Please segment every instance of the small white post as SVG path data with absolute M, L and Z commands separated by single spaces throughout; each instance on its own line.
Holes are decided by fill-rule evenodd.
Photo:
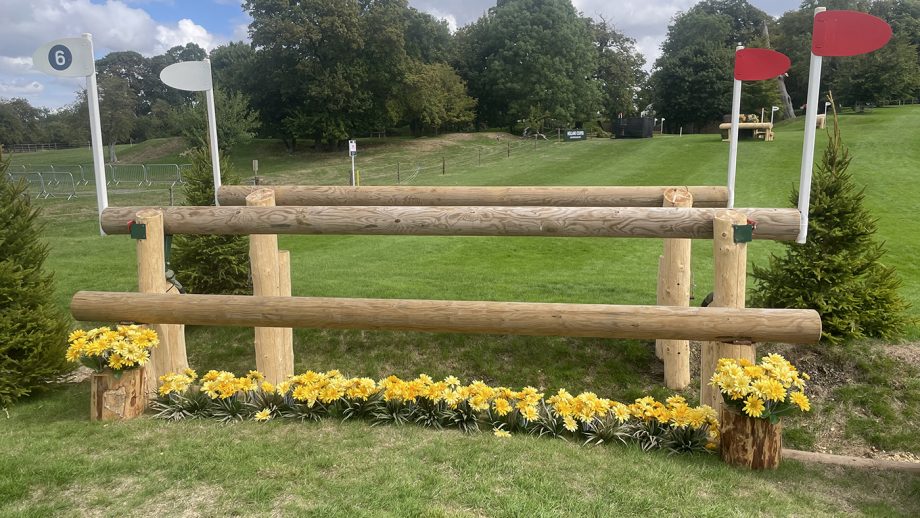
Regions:
M 214 183 L 214 197 L 215 205 L 219 207 L 218 192 L 221 186 L 221 175 L 219 159 L 219 151 L 216 120 L 216 116 L 213 86 L 205 92 L 206 98 L 207 111 L 209 131 L 209 145 L 212 164 L 212 168 Z M 210 71 L 210 61 L 207 57 L 204 61 L 206 62 Z
M 771 126 L 774 122 L 774 116 L 775 112 L 779 110 L 780 108 L 776 106 L 772 106 L 771 109 L 771 121 L 770 119 Z
M 808 227 L 808 214 L 810 203 L 810 196 L 813 167 L 818 99 L 820 88 L 820 83 L 822 64 L 822 57 L 812 53 L 810 59 L 809 80 L 806 101 L 806 114 L 799 191 L 798 209 L 800 213 L 800 231 L 796 242 L 802 244 L 806 242 Z M 816 7 L 814 13 L 815 15 L 827 9 L 823 7 Z
M 352 153 L 351 157 L 351 168 L 350 183 L 351 187 L 356 185 L 355 164 L 355 157 Z
M 730 147 L 729 152 L 728 175 L 728 199 L 727 208 L 734 208 L 734 199 L 736 168 L 739 126 L 741 94 L 742 81 L 737 79 L 733 79 L 733 96 L 732 101 L 731 124 L 729 139 Z M 745 48 L 739 44 L 736 48 L 736 53 Z
M 759 122 L 764 122 L 765 107 L 764 109 L 762 106 L 761 115 Z M 771 116 L 772 118 L 772 113 Z
M 87 91 L 87 97 L 89 112 L 94 173 L 100 235 L 106 235 L 102 228 L 101 223 L 102 211 L 108 207 L 107 189 L 104 168 L 104 159 L 102 150 L 101 121 L 95 67 L 93 63 L 93 72 L 86 77 Z M 89 43 L 91 60 L 93 56 L 92 34 L 88 33 L 81 34 Z

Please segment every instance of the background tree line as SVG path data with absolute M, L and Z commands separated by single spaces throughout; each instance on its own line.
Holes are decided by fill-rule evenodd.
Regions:
M 669 121 L 669 129 L 699 130 L 716 123 L 729 111 L 734 46 L 771 47 L 792 57 L 793 65 L 785 79 L 745 84 L 742 110 L 751 113 L 776 105 L 790 118 L 805 101 L 813 0 L 775 19 L 743 0 L 705 0 L 674 17 L 650 75 L 634 40 L 615 30 L 613 21 L 586 18 L 567 0 L 500 0 L 476 21 L 451 33 L 446 22 L 408 6 L 407 0 L 247 0 L 243 5 L 251 17 L 251 43 L 231 42 L 207 53 L 195 44 L 174 47 L 160 56 L 146 57 L 132 51 L 114 52 L 97 61 L 104 138 L 114 156 L 114 144 L 164 136 L 205 134 L 202 95 L 170 89 L 159 81 L 159 71 L 175 62 L 210 57 L 215 79 L 222 147 L 256 136 L 282 139 L 292 152 L 301 140 L 325 149 L 338 148 L 349 137 L 402 127 L 414 135 L 445 130 L 504 128 L 511 130 L 577 127 L 637 114 L 649 107 Z M 822 85 L 846 106 L 917 97 L 920 92 L 920 0 L 830 0 L 821 2 L 830 9 L 856 9 L 880 16 L 894 27 L 894 39 L 883 49 L 864 56 L 825 59 Z M 0 100 L 0 142 L 7 144 L 53 142 L 84 146 L 89 140 L 84 92 L 71 105 L 55 111 L 33 107 L 24 99 Z

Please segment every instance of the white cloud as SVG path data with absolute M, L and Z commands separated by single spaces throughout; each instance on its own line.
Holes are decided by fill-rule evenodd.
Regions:
M 10 83 L 0 82 L 0 98 L 7 98 L 25 96 L 36 95 L 42 93 L 45 89 L 44 85 L 37 81 L 33 81 L 25 83 L 12 82 Z
M 83 33 L 92 33 L 96 57 L 101 57 L 109 52 L 132 50 L 148 56 L 160 54 L 174 46 L 193 42 L 209 50 L 224 42 L 222 38 L 209 32 L 202 26 L 189 19 L 182 19 L 177 22 L 163 23 L 153 19 L 149 13 L 136 5 L 148 3 L 170 3 L 172 0 L 107 0 L 102 4 L 87 0 L 0 0 L 0 11 L 3 15 L 3 27 L 0 31 L 0 97 L 23 95 L 34 95 L 36 105 L 59 107 L 72 101 L 75 82 L 61 83 L 42 75 L 42 82 L 25 80 L 25 76 L 40 74 L 31 68 L 31 54 L 43 43 L 57 38 L 76 37 Z
M 184 45 L 190 42 L 195 43 L 207 50 L 209 50 L 217 46 L 216 42 L 217 38 L 211 34 L 203 27 L 196 24 L 190 19 L 181 19 L 175 27 L 170 27 L 159 24 L 156 28 L 156 38 L 157 42 L 156 53 L 161 53 L 176 45 Z

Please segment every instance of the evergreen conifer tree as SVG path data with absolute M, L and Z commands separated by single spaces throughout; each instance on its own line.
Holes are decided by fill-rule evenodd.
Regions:
M 44 386 L 68 370 L 65 355 L 70 320 L 54 302 L 53 274 L 44 271 L 43 264 L 48 255 L 48 247 L 39 238 L 44 226 L 38 219 L 40 209 L 33 207 L 27 195 L 27 185 L 23 182 L 10 182 L 6 175 L 9 164 L 0 158 L 0 408 L 5 408 L 17 400 Z
M 207 294 L 252 294 L 252 288 L 249 261 L 249 237 L 226 235 L 177 235 L 174 239 L 170 263 L 176 274 L 177 279 L 190 293 Z M 186 205 L 197 206 L 214 206 L 214 191 L 212 167 L 208 148 L 200 146 L 193 149 L 191 153 L 192 168 L 184 176 Z M 225 155 L 220 156 L 222 182 L 239 183 L 239 178 L 233 175 Z
M 910 306 L 898 293 L 901 282 L 894 268 L 885 266 L 881 261 L 886 252 L 884 246 L 873 238 L 877 228 L 876 220 L 864 206 L 864 188 L 859 189 L 847 169 L 851 160 L 848 148 L 843 145 L 835 111 L 833 128 L 821 163 L 815 172 L 813 180 L 807 244 L 786 243 L 786 252 L 783 256 L 772 255 L 766 268 L 753 267 L 755 283 L 753 294 L 754 303 L 765 307 L 814 309 L 820 314 L 822 321 L 822 339 L 830 343 L 866 337 L 890 338 L 899 334 L 908 321 L 904 311 Z M 791 198 L 793 204 L 797 204 L 798 192 L 794 189 Z

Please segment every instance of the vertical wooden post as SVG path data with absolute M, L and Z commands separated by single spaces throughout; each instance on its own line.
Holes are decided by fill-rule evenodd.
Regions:
M 658 305 L 689 307 L 691 278 L 691 239 L 664 239 L 664 247 L 659 266 Z M 664 362 L 664 371 L 665 383 L 668 388 L 681 390 L 690 384 L 689 353 L 689 340 L 656 340 L 656 353 Z M 672 188 L 665 190 L 663 207 L 692 207 L 693 195 L 686 189 Z
M 279 293 L 281 297 L 292 297 L 291 268 L 290 251 L 286 250 L 279 250 Z M 290 374 L 294 374 L 293 335 L 293 328 L 283 328 L 283 337 L 282 348 L 284 355 L 284 371 Z
M 157 209 L 144 209 L 136 214 L 135 223 L 145 225 L 146 238 L 137 240 L 138 287 L 140 293 L 166 293 L 173 286 L 166 281 L 163 216 L 162 211 Z M 184 325 L 170 324 L 160 324 L 151 326 L 158 334 L 160 345 L 151 350 L 151 358 L 146 368 L 146 385 L 152 393 L 159 385 L 159 377 L 168 372 L 178 372 L 188 367 L 185 344 Z
M 747 247 L 745 243 L 735 243 L 733 225 L 742 225 L 748 223 L 745 215 L 733 210 L 717 211 L 714 220 L 714 297 L 711 306 L 745 308 Z M 703 342 L 701 354 L 701 404 L 711 405 L 719 415 L 722 405 L 722 398 L 717 388 L 708 385 L 720 358 L 731 358 L 755 360 L 756 351 L 753 344 L 743 343 Z
M 262 235 L 250 235 L 250 256 L 254 295 L 280 297 L 279 256 L 277 242 L 277 235 Z M 267 381 L 275 384 L 284 380 L 291 372 L 285 371 L 284 362 L 286 357 L 283 346 L 284 336 L 284 328 L 255 328 L 256 368 L 263 373 Z M 260 189 L 253 192 L 246 197 L 247 206 L 275 206 L 274 192 L 269 189 Z

